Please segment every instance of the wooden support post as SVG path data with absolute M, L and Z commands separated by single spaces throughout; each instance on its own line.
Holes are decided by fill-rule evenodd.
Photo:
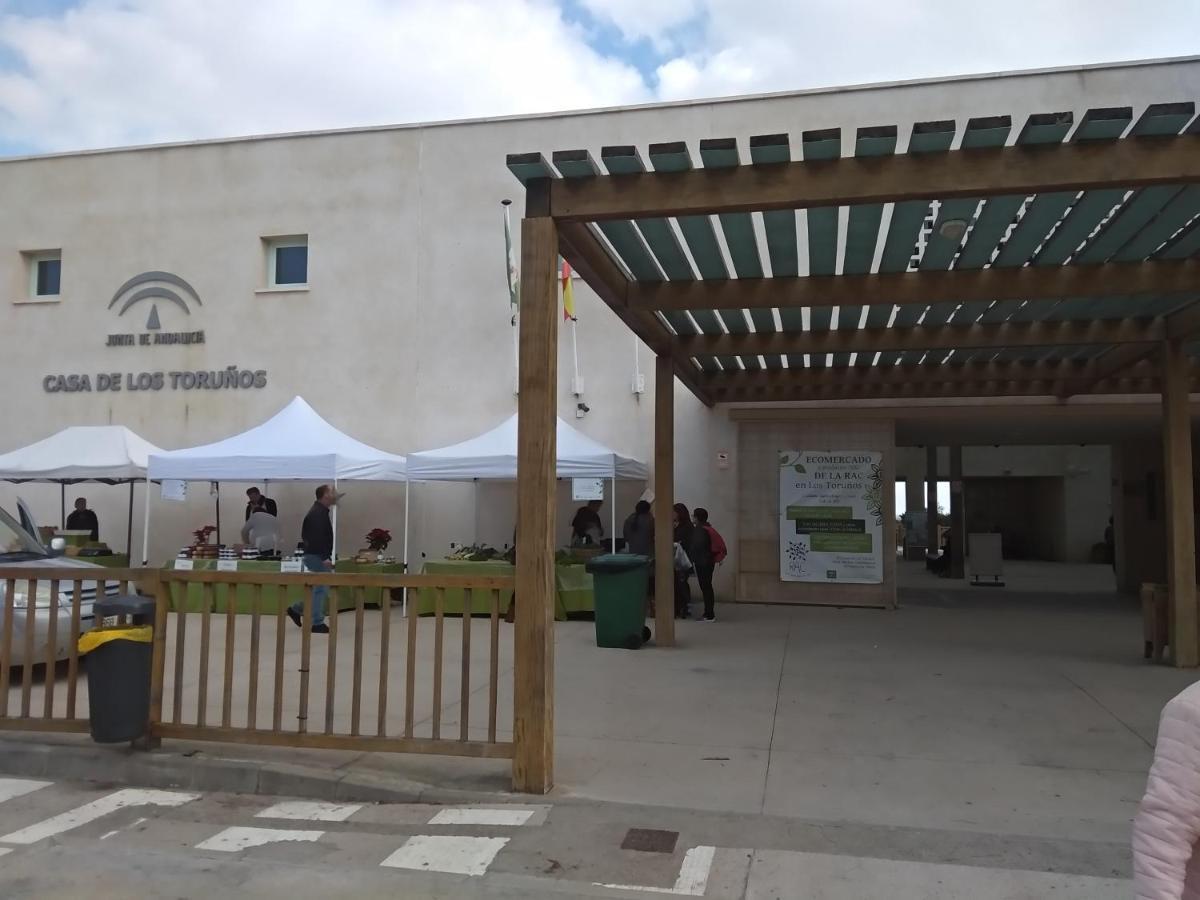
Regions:
M 557 235 L 553 219 L 541 216 L 522 220 L 521 280 L 519 354 L 518 437 L 514 668 L 514 733 L 513 786 L 516 791 L 544 794 L 553 787 L 554 655 L 555 574 L 554 543 L 556 499 L 557 338 Z M 535 184 L 528 186 L 530 206 L 534 203 Z
M 1198 621 L 1195 564 L 1192 457 L 1189 394 L 1188 361 L 1182 340 L 1167 340 L 1162 344 L 1163 431 L 1167 541 L 1167 580 L 1170 604 L 1173 612 L 1169 642 L 1173 663 L 1179 667 L 1195 667 L 1200 664 L 1200 625 Z
M 950 450 L 950 469 L 951 491 L 950 495 L 951 535 L 951 548 L 950 577 L 961 580 L 965 575 L 965 561 L 967 550 L 966 542 L 962 453 L 962 446 L 952 446 Z
M 674 646 L 674 588 L 673 538 L 674 472 L 674 364 L 670 355 L 656 356 L 654 475 L 655 562 L 654 567 L 656 618 L 655 639 L 658 647 Z
M 937 446 L 926 446 L 926 475 L 927 552 L 936 553 L 940 547 L 940 543 L 938 539 L 938 511 L 937 491 L 938 473 L 938 453 Z

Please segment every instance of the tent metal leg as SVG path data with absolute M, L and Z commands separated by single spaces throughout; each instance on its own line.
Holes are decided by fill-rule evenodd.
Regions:
M 148 565 L 148 554 L 149 534 L 150 514 L 151 482 L 147 478 L 145 482 L 145 493 L 142 550 L 142 566 Z
M 132 539 L 132 527 L 134 512 L 134 481 L 130 479 L 129 486 L 129 503 L 127 525 L 127 532 L 126 551 L 130 564 L 133 562 Z
M 65 531 L 66 527 L 66 516 L 65 487 L 66 485 L 65 481 L 60 481 L 60 528 Z
M 403 555 L 404 573 L 407 577 L 409 573 L 408 565 L 409 559 L 410 486 L 410 482 L 406 480 L 405 485 L 404 535 L 403 540 Z M 407 587 L 402 588 L 402 617 L 407 617 Z
M 610 535 L 611 547 L 611 553 L 617 553 L 616 541 L 617 537 L 616 527 L 617 517 L 617 509 L 615 483 L 615 476 L 610 481 L 610 507 L 611 529 Z

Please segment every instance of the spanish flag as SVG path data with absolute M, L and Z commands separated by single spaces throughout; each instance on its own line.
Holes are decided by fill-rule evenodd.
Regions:
M 577 321 L 573 296 L 573 290 L 571 280 L 571 269 L 569 263 L 564 259 L 562 262 L 561 274 L 564 321 Z

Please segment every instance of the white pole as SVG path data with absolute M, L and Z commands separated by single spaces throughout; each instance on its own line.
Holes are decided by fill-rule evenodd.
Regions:
M 333 488 L 335 495 L 335 502 L 332 509 L 333 543 L 332 557 L 331 561 L 336 567 L 337 553 L 337 546 L 338 530 L 337 526 L 338 518 L 338 506 L 336 500 L 338 480 L 335 477 Z
M 406 478 L 405 487 L 404 535 L 403 542 L 403 553 L 404 573 L 406 576 L 410 574 L 408 570 L 409 552 L 409 523 L 410 519 L 409 515 L 410 499 L 410 483 Z M 402 588 L 402 617 L 407 617 L 407 588 Z
M 576 394 L 577 397 L 581 397 L 583 393 L 579 390 L 580 376 L 578 351 L 577 330 L 577 320 L 572 318 L 572 337 L 574 368 L 574 379 L 572 383 L 572 389 Z
M 611 552 L 615 554 L 617 552 L 616 545 L 616 525 L 617 519 L 616 504 L 615 475 L 610 481 L 611 491 L 610 503 L 611 531 L 610 537 L 611 543 Z
M 142 552 L 142 566 L 148 565 L 148 554 L 150 511 L 151 483 L 148 477 L 145 481 L 145 495 Z

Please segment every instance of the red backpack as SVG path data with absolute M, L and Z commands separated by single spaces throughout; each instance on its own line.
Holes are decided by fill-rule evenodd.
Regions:
M 728 554 L 727 546 L 722 537 L 713 526 L 707 524 L 703 526 L 709 535 L 714 564 L 718 564 L 722 563 Z

